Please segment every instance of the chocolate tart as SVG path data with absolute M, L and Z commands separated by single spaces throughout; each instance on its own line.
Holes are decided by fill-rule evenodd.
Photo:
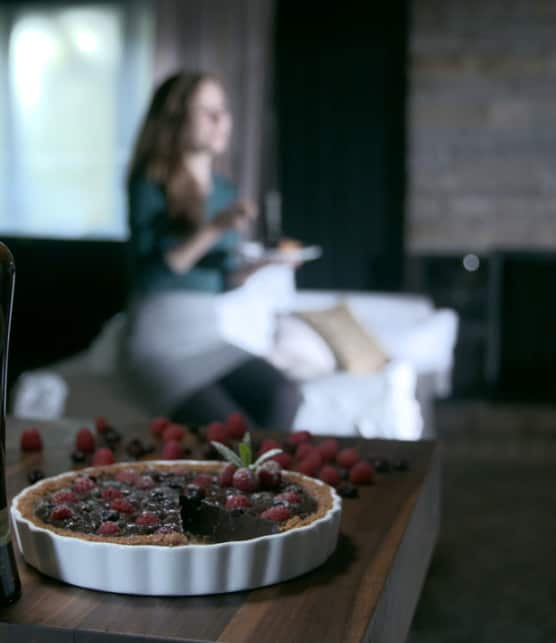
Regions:
M 106 591 L 150 595 L 188 595 L 235 591 L 279 582 L 309 571 L 326 560 L 336 546 L 341 512 L 341 501 L 333 489 L 324 483 L 293 472 L 284 472 L 279 488 L 247 493 L 219 486 L 218 477 L 223 467 L 222 462 L 156 461 L 93 467 L 41 480 L 14 498 L 11 511 L 16 539 L 26 561 L 44 573 L 72 584 Z M 247 496 L 246 507 L 238 507 L 228 499 L 235 495 Z M 287 507 L 286 517 L 278 521 L 270 508 Z

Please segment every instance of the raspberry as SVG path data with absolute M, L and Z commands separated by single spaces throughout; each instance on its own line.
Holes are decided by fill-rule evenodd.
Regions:
M 107 521 L 101 523 L 97 530 L 97 535 L 115 535 L 120 532 L 120 528 L 116 522 Z
M 66 503 L 71 503 L 77 501 L 77 497 L 72 491 L 68 490 L 59 490 L 58 492 L 54 493 L 52 497 L 53 501 L 57 504 Z
M 95 438 L 93 434 L 89 428 L 84 427 L 79 430 L 76 435 L 75 446 L 76 450 L 78 450 L 84 453 L 90 453 L 94 452 L 96 444 Z
M 337 454 L 336 459 L 337 464 L 341 466 L 349 469 L 356 463 L 361 459 L 359 452 L 354 448 L 347 448 L 343 449 Z
M 24 431 L 21 436 L 21 449 L 24 451 L 39 451 L 43 449 L 42 440 L 40 432 L 37 428 L 31 428 Z
M 357 484 L 372 484 L 375 479 L 375 472 L 372 466 L 369 462 L 364 461 L 360 461 L 355 464 L 351 469 L 349 475 L 349 479 L 352 483 Z
M 138 477 L 138 474 L 134 470 L 130 469 L 123 469 L 118 471 L 115 477 L 117 481 L 126 483 L 131 484 L 135 484 Z
M 289 454 L 284 452 L 275 455 L 270 458 L 267 462 L 273 461 L 278 463 L 283 469 L 290 469 L 292 462 L 292 456 Z
M 183 426 L 179 424 L 173 423 L 169 423 L 162 433 L 162 437 L 165 442 L 167 442 L 171 440 L 180 441 L 185 437 L 186 432 Z
M 296 449 L 295 454 L 296 459 L 300 461 L 316 449 L 308 442 L 303 442 L 298 445 Z
M 117 498 L 112 501 L 110 508 L 121 513 L 132 513 L 135 511 L 135 507 L 125 498 Z
M 100 416 L 95 418 L 95 426 L 98 433 L 104 433 L 109 426 L 110 426 L 109 423 L 105 417 Z
M 248 493 L 253 492 L 257 490 L 258 483 L 257 478 L 254 472 L 247 468 L 240 468 L 234 473 L 233 478 L 233 486 L 241 491 Z
M 208 425 L 206 432 L 206 439 L 210 442 L 214 441 L 223 443 L 227 441 L 228 435 L 225 425 L 221 422 L 213 422 Z
M 245 508 L 250 505 L 250 501 L 248 497 L 244 495 L 239 494 L 237 495 L 227 496 L 225 507 L 228 509 Z
M 138 516 L 136 520 L 136 524 L 141 525 L 155 525 L 160 523 L 160 517 L 156 514 L 152 512 L 145 511 Z
M 322 458 L 318 450 L 314 450 L 314 451 L 305 457 L 297 466 L 296 470 L 299 472 L 309 476 L 315 476 L 322 466 Z
M 282 468 L 280 464 L 274 460 L 270 460 L 265 462 L 259 467 L 257 472 L 260 485 L 264 489 L 276 489 L 280 485 L 282 478 L 281 472 Z
M 107 487 L 103 489 L 101 495 L 104 500 L 113 500 L 117 498 L 122 498 L 123 494 L 121 490 L 115 487 Z
M 322 441 L 318 446 L 319 451 L 324 461 L 329 461 L 334 460 L 339 450 L 339 444 L 337 440 L 333 438 L 329 438 Z
M 247 422 L 244 416 L 239 412 L 234 412 L 229 415 L 226 421 L 226 427 L 229 438 L 237 440 L 241 440 L 246 432 L 248 428 Z
M 150 431 L 155 435 L 160 436 L 166 428 L 171 422 L 165 417 L 156 417 L 151 420 L 150 425 Z
M 289 435 L 287 441 L 291 444 L 296 446 L 303 442 L 311 441 L 312 437 L 310 431 L 298 431 Z
M 273 449 L 281 449 L 281 444 L 277 441 L 273 439 L 265 438 L 261 443 L 258 453 L 262 454 Z
M 261 515 L 261 518 L 277 522 L 281 522 L 289 519 L 291 515 L 290 510 L 286 506 L 282 505 L 276 505 L 264 511 Z
M 204 473 L 199 473 L 192 482 L 197 486 L 206 489 L 213 485 L 213 480 L 211 475 Z
M 290 504 L 300 504 L 302 500 L 301 496 L 297 493 L 293 491 L 287 491 L 280 494 L 277 494 L 274 499 L 275 502 L 286 502 Z
M 142 475 L 144 476 L 139 476 L 136 480 L 135 485 L 137 488 L 143 490 L 152 488 L 154 486 L 154 482 L 151 476 L 147 475 Z
M 115 459 L 111 449 L 104 447 L 96 450 L 93 457 L 92 462 L 93 466 L 114 464 Z
M 341 479 L 340 474 L 336 468 L 330 465 L 326 465 L 322 467 L 319 473 L 319 478 L 323 481 L 332 486 L 335 487 L 340 483 Z
M 233 483 L 233 476 L 236 470 L 236 466 L 230 463 L 224 468 L 220 475 L 219 481 L 221 487 L 231 487 Z
M 75 479 L 73 485 L 73 490 L 77 493 L 86 493 L 96 487 L 96 483 L 90 478 L 82 476 Z
M 337 491 L 340 496 L 348 498 L 354 498 L 358 497 L 358 491 L 357 487 L 350 482 L 346 481 L 341 481 L 337 488 Z
M 49 519 L 53 521 L 58 521 L 63 520 L 69 518 L 73 516 L 73 511 L 66 505 L 62 504 L 53 508 L 50 514 Z
M 171 440 L 165 443 L 162 453 L 162 459 L 173 460 L 182 458 L 184 454 L 184 449 L 180 442 L 173 440 Z

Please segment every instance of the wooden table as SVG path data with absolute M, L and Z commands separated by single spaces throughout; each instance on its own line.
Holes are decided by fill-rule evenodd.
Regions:
M 399 642 L 405 641 L 435 543 L 439 524 L 439 472 L 438 455 L 433 442 L 417 443 L 355 439 L 343 439 L 343 443 L 356 446 L 369 455 L 409 460 L 411 470 L 380 475 L 375 486 L 361 487 L 359 499 L 345 499 L 339 545 L 331 558 L 318 569 L 294 580 L 257 590 L 203 597 L 149 598 L 96 592 L 67 585 L 42 575 L 18 558 L 23 590 L 22 598 L 13 606 L 0 610 L 0 641 L 96 643 L 135 641 L 214 641 L 272 643 L 300 641 L 304 643 Z M 70 453 L 78 425 L 70 420 L 39 424 L 45 446 L 43 454 L 20 454 L 19 436 L 25 424 L 11 419 L 8 423 L 7 454 L 7 480 L 10 497 L 26 485 L 28 471 L 38 466 L 49 476 L 71 468 Z M 125 436 L 146 434 L 146 427 L 117 427 Z

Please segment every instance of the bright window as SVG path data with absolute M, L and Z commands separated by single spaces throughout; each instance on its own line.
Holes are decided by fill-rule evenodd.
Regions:
M 79 238 L 90 237 L 122 239 L 127 236 L 124 181 L 133 140 L 151 90 L 151 66 L 153 46 L 153 23 L 149 2 L 109 2 L 98 4 L 20 5 L 10 10 L 0 10 L 1 30 L 0 87 L 4 89 L 0 112 L 0 186 L 3 196 L 0 200 L 0 234 L 8 235 Z

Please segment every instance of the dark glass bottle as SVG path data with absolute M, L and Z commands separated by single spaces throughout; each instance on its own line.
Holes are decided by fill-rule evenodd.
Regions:
M 0 607 L 13 603 L 18 599 L 21 593 L 21 587 L 10 536 L 9 517 L 9 509 L 7 505 L 7 497 L 5 475 L 5 452 L 7 372 L 8 351 L 15 273 L 15 266 L 13 258 L 9 250 L 4 244 L 0 243 Z

